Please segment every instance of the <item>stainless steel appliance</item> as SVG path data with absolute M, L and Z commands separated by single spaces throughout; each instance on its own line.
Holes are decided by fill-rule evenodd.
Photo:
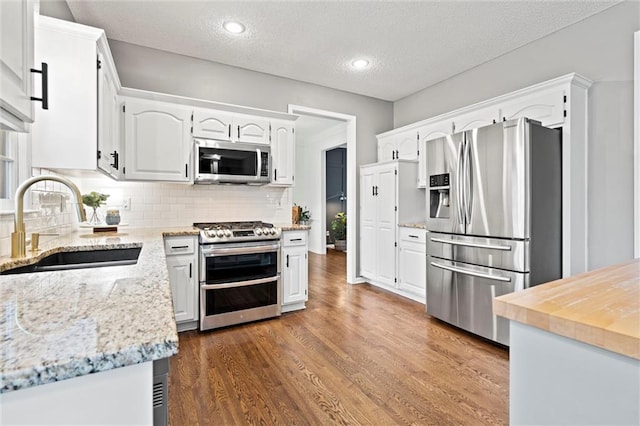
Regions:
M 503 122 L 426 142 L 427 173 L 429 180 L 429 193 L 427 197 L 427 312 L 431 315 L 486 338 L 508 345 L 509 341 L 508 320 L 493 315 L 492 303 L 493 297 L 516 291 L 561 277 L 561 222 L 562 200 L 561 175 L 561 131 L 542 127 L 538 122 L 524 118 Z
M 281 286 L 279 254 L 280 250 L 280 229 L 271 224 L 260 222 L 227 222 L 225 223 L 194 223 L 200 230 L 200 270 L 199 274 L 200 288 L 200 330 L 206 330 L 251 321 L 277 316 L 281 315 Z
M 196 169 L 194 175 L 194 182 L 200 184 L 227 183 L 255 184 L 257 185 L 270 183 L 270 146 L 238 142 L 225 142 L 195 138 L 194 143 L 194 160 Z

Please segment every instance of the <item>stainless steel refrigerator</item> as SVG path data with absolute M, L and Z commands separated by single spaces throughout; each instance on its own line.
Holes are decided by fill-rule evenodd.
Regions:
M 559 130 L 546 128 L 532 120 L 521 118 L 459 133 L 426 142 L 427 175 L 429 184 L 427 198 L 427 313 L 463 329 L 505 345 L 509 343 L 508 320 L 493 315 L 492 298 L 561 277 L 562 223 L 561 134 Z

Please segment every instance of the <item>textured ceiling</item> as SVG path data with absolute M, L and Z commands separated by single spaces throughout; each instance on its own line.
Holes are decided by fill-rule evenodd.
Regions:
M 109 38 L 352 92 L 386 100 L 394 101 L 476 66 L 610 7 L 619 1 L 564 0 L 544 1 L 329 1 L 192 1 L 68 0 L 69 7 L 77 22 L 105 29 Z M 240 36 L 233 36 L 222 30 L 222 22 L 233 19 L 243 22 L 248 30 Z M 356 57 L 368 58 L 372 65 L 367 71 L 352 71 L 348 65 Z

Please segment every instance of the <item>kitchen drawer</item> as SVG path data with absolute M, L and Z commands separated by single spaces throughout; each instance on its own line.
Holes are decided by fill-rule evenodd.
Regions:
M 283 247 L 298 246 L 307 245 L 307 231 L 284 231 L 282 236 L 283 241 L 282 243 Z
M 192 254 L 195 250 L 195 245 L 196 245 L 194 237 L 165 237 L 165 253 L 167 256 L 174 255 Z
M 418 228 L 400 227 L 399 230 L 399 237 L 400 241 L 404 241 L 416 243 L 420 243 L 425 245 L 425 252 L 426 250 L 426 230 Z

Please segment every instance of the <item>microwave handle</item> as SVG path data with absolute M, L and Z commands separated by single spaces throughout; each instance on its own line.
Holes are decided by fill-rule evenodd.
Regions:
M 260 178 L 261 174 L 262 164 L 262 158 L 261 151 L 258 147 L 258 149 L 256 149 L 257 154 L 256 157 L 256 162 L 257 178 Z

